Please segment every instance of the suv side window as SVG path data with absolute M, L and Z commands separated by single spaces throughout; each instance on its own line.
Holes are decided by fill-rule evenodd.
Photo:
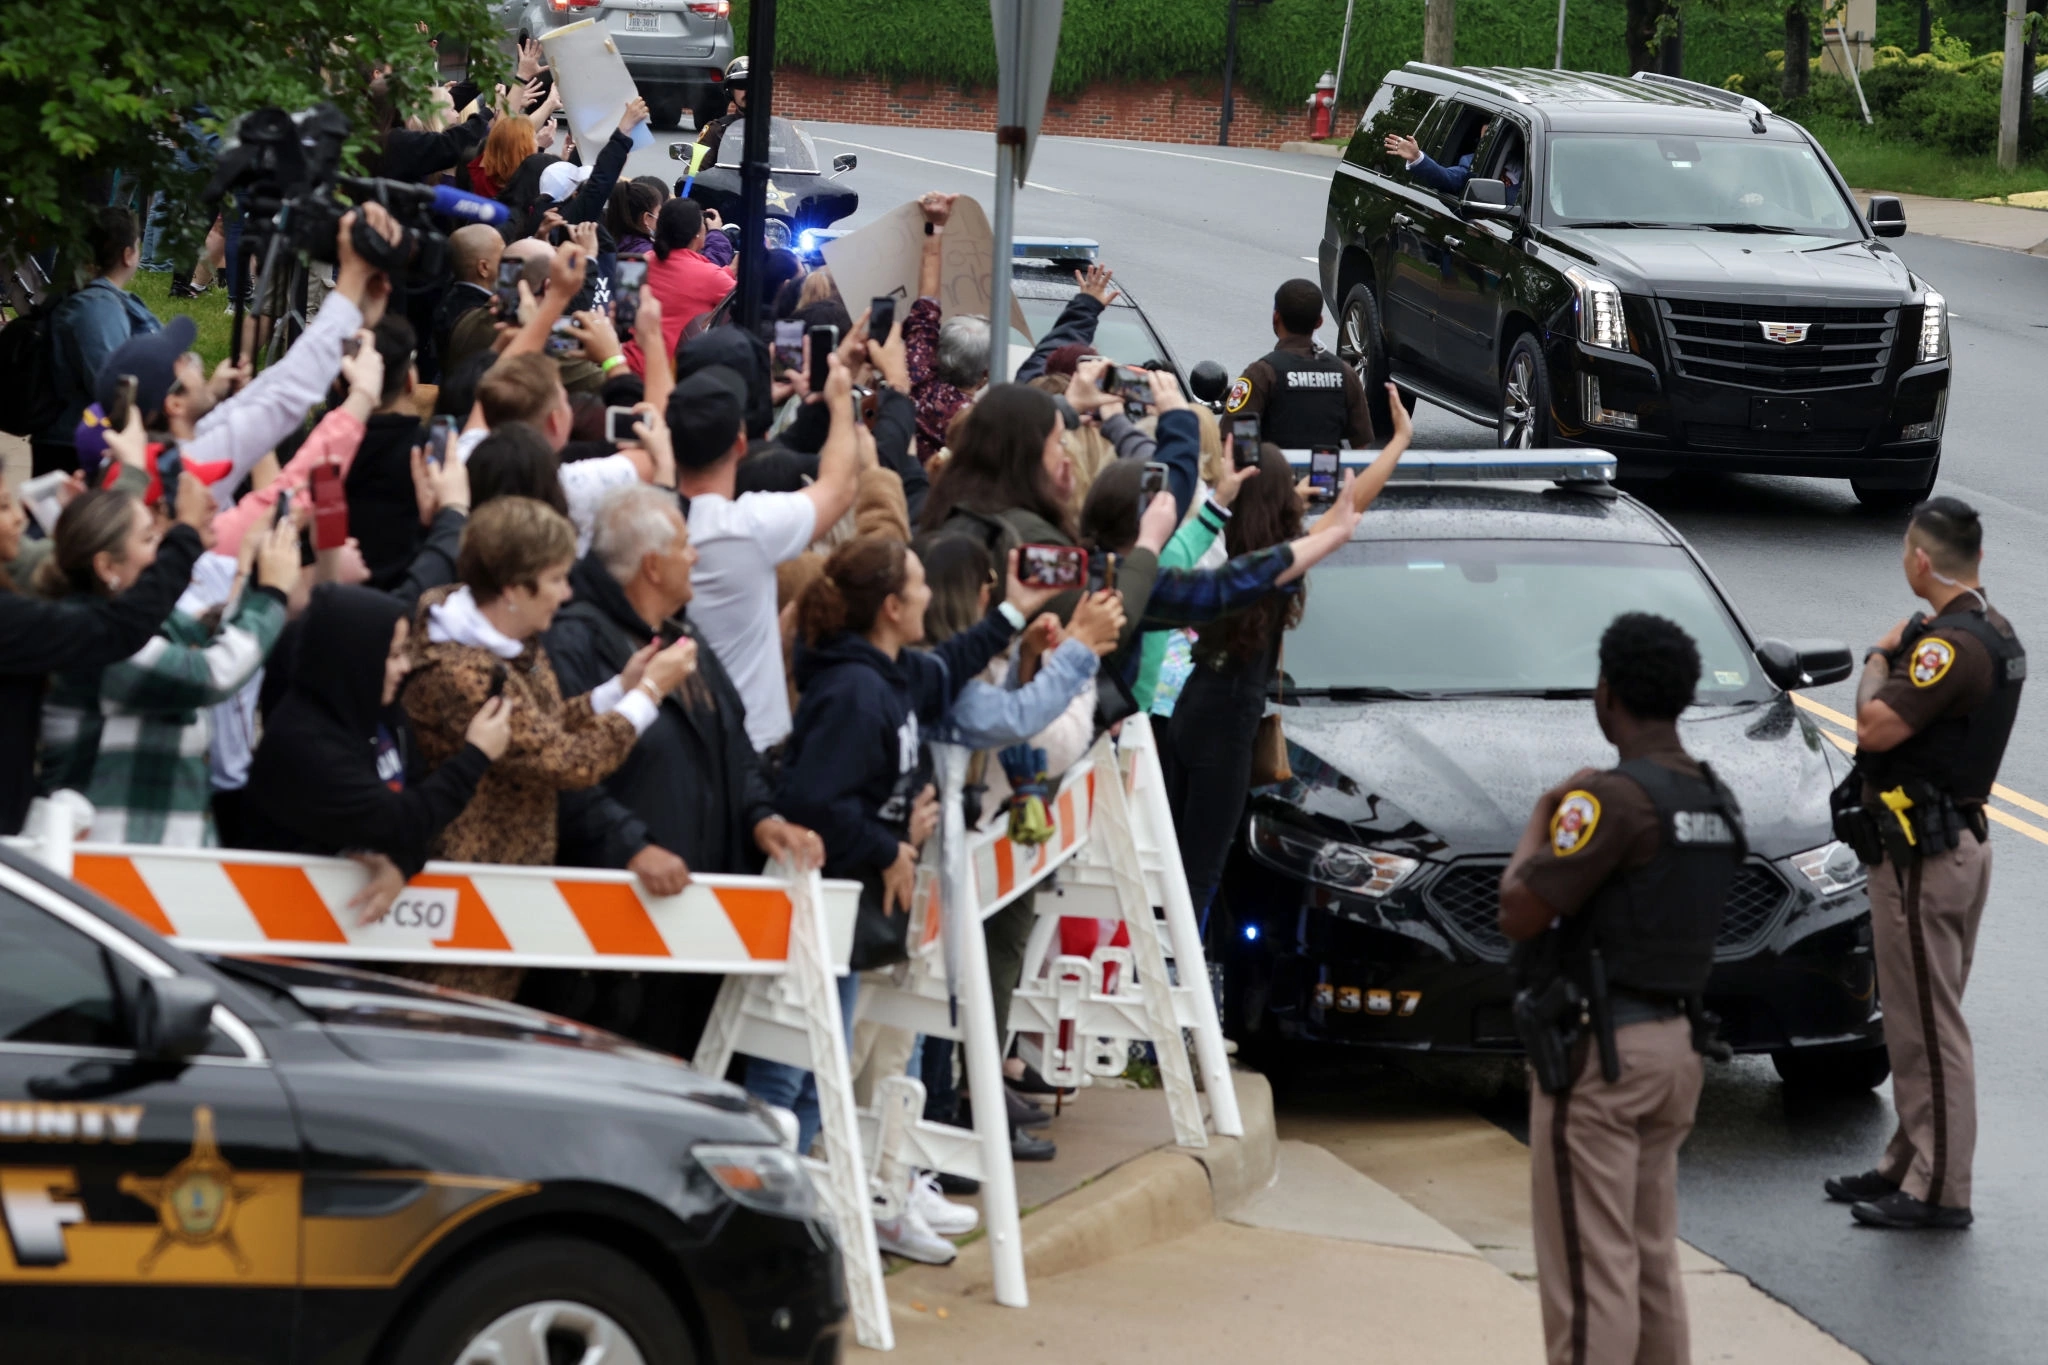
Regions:
M 1496 116 L 1491 109 L 1459 100 L 1453 100 L 1439 119 L 1433 140 L 1424 142 L 1423 147 L 1441 166 L 1454 167 L 1466 156 L 1476 154 L 1480 148 L 1483 128 Z
M 1383 83 L 1360 123 L 1360 137 L 1355 137 L 1352 145 L 1355 153 L 1362 152 L 1363 160 L 1358 163 L 1368 170 L 1403 184 L 1410 183 L 1410 174 L 1403 163 L 1385 152 L 1383 142 L 1388 135 L 1417 136 L 1438 98 L 1429 91 Z
M 8 891 L 0 890 L 0 1044 L 15 1042 L 127 1049 L 133 1042 L 107 951 L 91 938 Z

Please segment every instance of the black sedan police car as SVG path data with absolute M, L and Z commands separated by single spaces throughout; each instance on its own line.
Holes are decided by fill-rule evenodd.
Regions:
M 1226 1024 L 1246 1049 L 1276 1061 L 1300 1041 L 1401 1050 L 1515 1052 L 1507 942 L 1497 926 L 1499 878 L 1539 792 L 1579 768 L 1616 762 L 1590 706 L 1601 631 L 1620 612 L 1651 611 L 1681 623 L 1698 643 L 1704 667 L 1696 702 L 1679 721 L 1687 750 L 1713 767 L 1741 801 L 1751 853 L 1729 892 L 1707 1003 L 1737 1051 L 1769 1053 L 1788 1082 L 1838 1088 L 1872 1087 L 1888 1074 L 1874 976 L 1864 867 L 1831 835 L 1828 796 L 1848 767 L 1785 690 L 1846 677 L 1852 661 L 1838 643 L 1757 640 L 1686 541 L 1648 507 L 1608 486 L 1613 457 L 1588 450 L 1511 454 L 1412 451 L 1346 546 L 1310 573 L 1304 619 L 1287 637 L 1280 698 L 1293 778 L 1255 792 L 1210 925 L 1223 970 Z
M 776 1122 L 737 1089 L 607 1035 L 543 1014 L 361 973 L 272 960 L 193 957 L 87 891 L 0 848 L 0 1358 L 12 1365 L 123 1361 L 434 1365 L 838 1361 L 845 1306 L 839 1254 L 802 1164 L 780 1144 Z

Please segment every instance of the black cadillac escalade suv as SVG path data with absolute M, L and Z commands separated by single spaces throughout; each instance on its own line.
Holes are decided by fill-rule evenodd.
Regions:
M 1332 183 L 1320 256 L 1321 284 L 1339 324 L 1339 346 L 1381 405 L 1384 380 L 1497 430 L 1502 445 L 1596 444 L 1616 454 L 1626 476 L 1709 470 L 1848 478 L 1865 504 L 1899 507 L 1924 497 L 1937 476 L 1950 368 L 1945 302 L 1877 238 L 1904 234 L 1904 210 L 1896 198 L 1873 197 L 1866 217 L 1822 149 L 1803 128 L 1734 93 L 1671 78 L 1513 69 L 1451 69 L 1414 62 L 1388 75 L 1365 112 Z M 1389 134 L 1413 137 L 1433 164 L 1410 165 L 1384 148 Z

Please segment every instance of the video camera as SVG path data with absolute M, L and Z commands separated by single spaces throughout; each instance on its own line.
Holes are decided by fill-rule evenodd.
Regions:
M 354 223 L 350 241 L 357 254 L 375 268 L 399 277 L 410 269 L 428 279 L 440 273 L 447 238 L 431 215 L 436 213 L 495 225 L 510 216 L 505 205 L 448 187 L 341 175 L 342 152 L 351 126 L 346 116 L 329 103 L 293 115 L 273 107 L 253 111 L 238 121 L 202 197 L 209 206 L 231 192 L 244 210 L 249 234 L 326 264 L 337 264 L 340 219 L 357 205 L 378 202 L 398 221 L 403 233 L 393 244 L 360 218 Z

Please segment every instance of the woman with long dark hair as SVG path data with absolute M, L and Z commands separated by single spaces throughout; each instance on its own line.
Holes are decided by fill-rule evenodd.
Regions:
M 1301 620 L 1307 586 L 1291 572 L 1279 578 L 1283 590 L 1204 627 L 1192 650 L 1194 667 L 1180 695 L 1162 745 L 1167 787 L 1185 874 L 1194 906 L 1204 919 L 1243 813 L 1251 777 L 1255 740 L 1270 685 L 1278 674 L 1284 633 Z M 1232 560 L 1282 544 L 1303 544 L 1304 508 L 1288 461 L 1277 445 L 1263 444 L 1257 473 L 1240 490 L 1223 536 Z M 1316 526 L 1348 539 L 1351 526 L 1385 484 L 1409 441 L 1405 410 L 1397 403 L 1397 430 L 1371 466 L 1339 492 L 1337 503 Z M 1321 558 L 1297 554 L 1296 566 Z
M 687 324 L 717 307 L 734 288 L 736 267 L 722 268 L 711 263 L 703 253 L 707 231 L 703 207 L 690 199 L 674 198 L 661 205 L 656 218 L 646 286 L 660 303 L 664 346 L 674 356 Z M 634 373 L 642 373 L 644 364 L 636 342 L 627 342 L 623 352 Z

